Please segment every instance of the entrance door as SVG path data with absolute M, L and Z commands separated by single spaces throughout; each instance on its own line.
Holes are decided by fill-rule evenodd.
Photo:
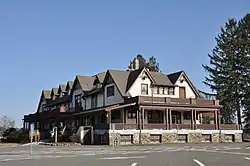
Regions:
M 92 141 L 93 137 L 93 127 L 91 126 L 84 126 L 84 143 L 85 145 L 89 145 L 93 144 L 93 139 Z
M 186 98 L 186 94 L 185 87 L 179 87 L 179 98 Z

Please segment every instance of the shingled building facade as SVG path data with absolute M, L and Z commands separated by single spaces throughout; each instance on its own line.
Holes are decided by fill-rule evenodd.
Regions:
M 81 139 L 85 144 L 108 144 L 112 145 L 115 142 L 121 144 L 141 144 L 164 143 L 191 142 L 242 142 L 242 130 L 238 125 L 232 124 L 221 124 L 220 108 L 219 101 L 215 100 L 207 100 L 201 97 L 199 92 L 184 71 L 169 74 L 165 74 L 160 72 L 153 72 L 149 71 L 145 68 L 138 69 L 135 64 L 135 67 L 128 71 L 116 70 L 111 70 L 92 76 L 78 76 L 72 81 L 68 81 L 66 85 L 61 85 L 57 88 L 53 88 L 50 90 L 43 90 L 36 113 L 24 116 L 24 128 L 28 129 L 31 123 L 34 123 L 44 137 L 49 137 L 49 133 L 53 126 L 64 126 L 68 132 L 76 133 L 80 127 L 84 128 L 84 133 Z

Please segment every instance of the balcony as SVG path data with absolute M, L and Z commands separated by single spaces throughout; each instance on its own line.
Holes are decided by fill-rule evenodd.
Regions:
M 181 105 L 193 105 L 205 107 L 220 107 L 219 102 L 218 100 L 208 100 L 204 99 L 182 98 L 177 98 L 163 97 L 159 97 L 141 96 L 136 96 L 138 97 L 134 97 L 126 99 L 126 103 L 138 102 L 140 104 L 144 104 L 161 105 L 174 105 L 172 106 Z

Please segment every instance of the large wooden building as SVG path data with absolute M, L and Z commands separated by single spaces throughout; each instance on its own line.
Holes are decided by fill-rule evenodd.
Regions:
M 242 142 L 242 131 L 239 125 L 231 124 L 221 124 L 220 115 L 220 108 L 219 101 L 204 99 L 184 71 L 168 74 L 148 71 L 146 68 L 138 68 L 137 62 L 129 71 L 111 70 L 92 76 L 76 76 L 75 81 L 70 81 L 65 85 L 61 85 L 57 88 L 52 88 L 52 90 L 43 90 L 36 113 L 24 116 L 24 128 L 29 129 L 30 123 L 34 123 L 41 133 L 42 137 L 49 137 L 49 133 L 54 126 L 62 126 L 73 133 L 77 133 L 79 128 L 84 128 L 83 142 L 87 144 L 112 144 L 115 142 L 122 144 L 139 144 L 162 143 L 189 142 L 227 142 L 229 141 Z

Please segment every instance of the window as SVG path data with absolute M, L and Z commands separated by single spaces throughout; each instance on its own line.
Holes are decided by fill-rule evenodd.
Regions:
M 95 96 L 91 96 L 91 108 L 96 108 L 97 106 L 97 95 L 93 95 Z
M 146 95 L 148 94 L 148 84 L 141 84 L 141 94 Z
M 154 92 L 152 93 L 157 94 L 158 92 L 158 87 L 156 85 L 154 88 Z
M 107 87 L 107 97 L 114 96 L 114 85 L 112 86 Z
M 81 93 L 80 95 L 76 95 L 75 98 L 75 107 L 81 107 L 82 105 L 81 100 L 82 102 L 81 97 Z
M 46 104 L 43 104 L 42 107 L 42 111 L 46 111 Z
M 168 88 L 166 87 L 164 87 L 164 94 L 168 94 Z
M 191 112 L 187 111 L 188 112 L 183 112 L 183 119 L 186 120 L 191 120 Z
M 130 119 L 136 119 L 136 112 L 132 111 L 128 111 L 127 114 L 127 118 Z
M 159 87 L 159 94 L 163 94 L 164 92 L 164 91 L 163 87 Z
M 168 90 L 168 95 L 174 95 L 174 87 L 169 87 Z

